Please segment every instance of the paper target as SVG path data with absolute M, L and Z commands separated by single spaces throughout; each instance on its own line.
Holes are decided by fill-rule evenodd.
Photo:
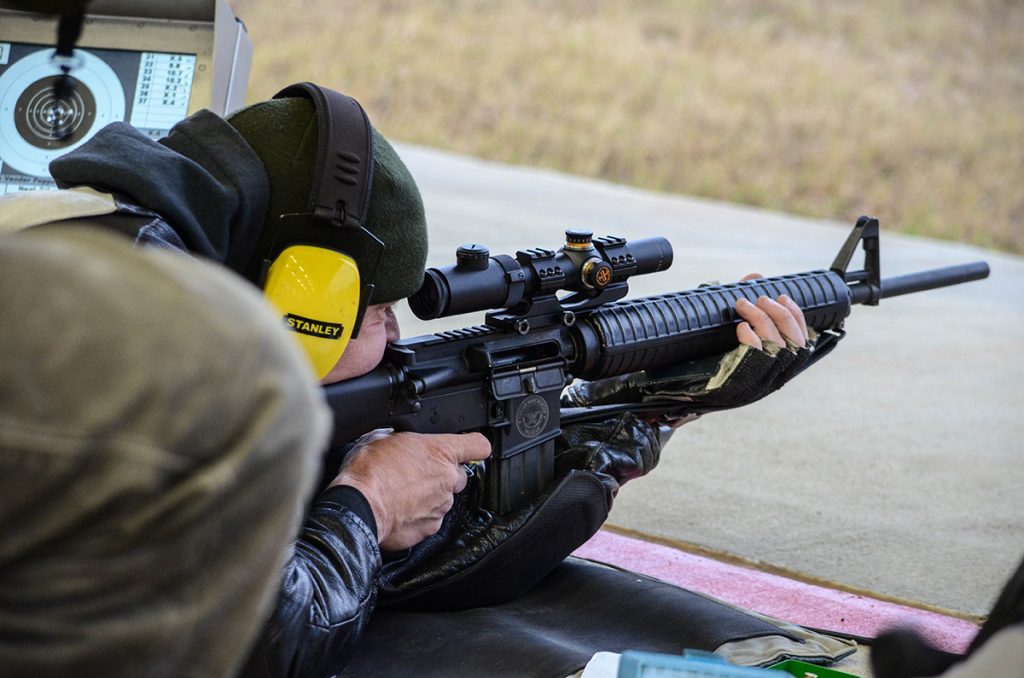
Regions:
M 54 86 L 60 79 L 61 71 L 51 58 L 56 50 L 44 49 L 32 53 L 13 63 L 0 76 L 0 160 L 21 173 L 37 177 L 48 177 L 48 165 L 51 160 L 81 145 L 107 124 L 125 118 L 125 95 L 121 82 L 109 65 L 86 50 L 75 50 L 76 64 L 69 75 L 73 90 L 62 95 L 55 91 Z

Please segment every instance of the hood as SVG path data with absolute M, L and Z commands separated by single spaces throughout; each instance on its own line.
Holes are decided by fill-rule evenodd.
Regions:
M 178 123 L 165 138 L 155 141 L 127 124 L 119 122 L 108 125 L 82 146 L 51 162 L 49 170 L 60 188 L 85 185 L 127 197 L 132 201 L 157 213 L 177 232 L 191 252 L 223 263 L 235 271 L 244 271 L 263 225 L 269 196 L 269 185 L 265 170 L 257 155 L 236 130 L 214 113 L 203 110 Z

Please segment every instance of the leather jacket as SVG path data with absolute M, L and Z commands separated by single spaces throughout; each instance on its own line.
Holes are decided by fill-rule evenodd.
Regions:
M 320 494 L 313 503 L 285 572 L 278 603 L 242 674 L 246 676 L 331 676 L 341 671 L 352 655 L 375 605 L 381 561 L 372 514 L 366 500 L 352 487 L 333 487 Z

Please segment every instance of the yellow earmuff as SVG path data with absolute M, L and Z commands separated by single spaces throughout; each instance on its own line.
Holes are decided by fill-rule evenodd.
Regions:
M 283 315 L 283 320 L 299 342 L 310 359 L 318 379 L 324 378 L 339 360 L 352 335 L 360 308 L 360 279 L 358 267 L 354 259 L 342 252 L 306 245 L 293 245 L 285 248 L 270 266 L 265 283 L 264 293 L 269 300 Z
M 373 296 L 375 274 L 385 245 L 365 228 L 373 176 L 373 138 L 369 120 L 359 103 L 348 96 L 306 82 L 281 89 L 275 97 L 305 97 L 313 102 L 317 119 L 317 155 L 307 208 L 304 212 L 283 214 L 268 224 L 270 245 L 263 256 L 255 258 L 247 275 L 263 288 L 265 296 L 282 315 L 283 322 L 304 349 L 319 379 L 323 379 L 339 361 L 351 338 L 358 336 L 363 315 Z M 348 252 L 353 247 L 361 253 L 362 269 Z

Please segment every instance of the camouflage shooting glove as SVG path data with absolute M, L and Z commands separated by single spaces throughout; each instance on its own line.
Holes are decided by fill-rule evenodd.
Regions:
M 481 507 L 484 484 L 483 475 L 474 469 L 465 490 L 455 496 L 455 505 L 445 518 L 438 533 L 383 564 L 377 606 L 383 609 L 425 610 L 452 610 L 497 604 L 522 596 L 598 530 L 605 520 L 620 484 L 646 473 L 656 465 L 662 448 L 657 428 L 627 413 L 602 422 L 576 425 L 565 428 L 556 442 L 554 483 L 525 507 L 500 516 Z
M 842 331 L 830 331 L 817 334 L 812 330 L 806 347 L 798 347 L 792 344 L 782 347 L 766 341 L 763 351 L 743 344 L 724 355 L 695 361 L 668 368 L 641 372 L 589 382 L 579 382 L 568 387 L 562 398 L 562 406 L 573 408 L 620 405 L 642 412 L 644 417 L 675 425 L 695 418 L 705 412 L 734 408 L 752 403 L 775 391 L 808 367 L 829 353 L 844 335 Z

